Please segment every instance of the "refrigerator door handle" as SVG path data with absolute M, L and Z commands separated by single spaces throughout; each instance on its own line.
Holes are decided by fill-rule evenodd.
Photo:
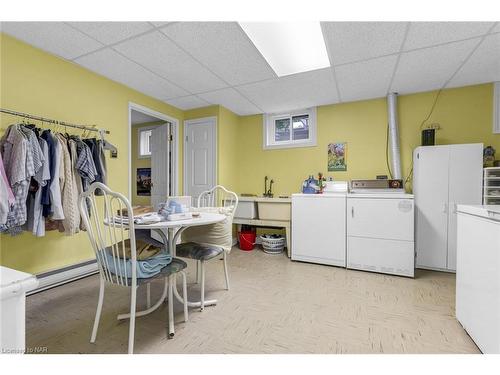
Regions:
M 443 213 L 447 214 L 446 213 L 448 212 L 448 203 L 446 202 L 444 202 L 443 207 Z

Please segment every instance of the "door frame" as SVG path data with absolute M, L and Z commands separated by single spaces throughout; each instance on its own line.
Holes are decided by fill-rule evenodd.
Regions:
M 172 176 L 173 181 L 172 185 L 174 190 L 171 194 L 178 195 L 179 191 L 179 180 L 178 176 L 179 168 L 179 120 L 175 118 L 165 114 L 133 102 L 129 102 L 128 105 L 128 196 L 130 203 L 132 200 L 132 148 L 131 142 L 132 128 L 131 118 L 132 114 L 132 110 L 155 117 L 162 121 L 168 122 L 172 124 L 172 134 L 173 138 L 172 151 L 172 156 L 174 159 L 172 163 L 173 167 Z
M 218 149 L 218 140 L 217 123 L 218 119 L 217 116 L 210 116 L 194 119 L 184 120 L 183 125 L 183 136 L 184 134 L 183 145 L 183 194 L 186 195 L 187 193 L 186 189 L 187 185 L 187 148 L 185 143 L 186 137 L 186 127 L 189 125 L 193 125 L 197 123 L 204 122 L 212 121 L 214 135 L 213 142 L 213 150 L 212 154 L 213 164 L 214 167 L 212 173 L 214 184 L 215 187 L 218 183 L 217 179 L 218 173 L 218 165 L 217 161 Z

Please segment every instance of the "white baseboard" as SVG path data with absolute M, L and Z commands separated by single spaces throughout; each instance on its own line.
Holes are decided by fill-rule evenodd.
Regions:
M 94 274 L 98 272 L 97 264 L 95 260 L 80 263 L 52 271 L 36 275 L 39 282 L 39 287 L 29 292 L 28 295 L 36 293 L 57 286 Z

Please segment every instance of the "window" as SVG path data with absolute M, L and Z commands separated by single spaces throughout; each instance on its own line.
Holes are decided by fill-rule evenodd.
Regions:
M 494 99 L 493 108 L 493 123 L 494 121 L 493 128 L 493 133 L 500 134 L 500 82 L 495 82 L 494 85 L 494 90 L 493 101 Z
M 301 147 L 308 147 L 316 145 L 316 108 L 309 109 L 286 114 L 270 114 L 264 116 L 264 149 Z
M 150 128 L 140 128 L 138 131 L 138 150 L 139 158 L 146 158 L 151 156 L 151 143 L 152 129 Z

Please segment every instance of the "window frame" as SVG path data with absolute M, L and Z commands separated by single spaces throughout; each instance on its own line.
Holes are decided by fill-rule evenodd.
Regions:
M 500 134 L 500 82 L 494 82 L 493 85 L 493 133 L 496 134 Z
M 151 158 L 151 152 L 148 154 L 141 154 L 141 133 L 148 131 L 151 131 L 157 127 L 155 126 L 147 126 L 145 127 L 140 127 L 136 130 L 138 131 L 137 138 L 137 151 L 138 159 L 144 159 Z M 148 145 L 151 146 L 151 144 Z
M 316 107 L 315 107 L 287 112 L 264 114 L 263 119 L 263 150 L 305 147 L 312 147 L 317 145 L 317 124 Z M 275 122 L 281 119 L 290 118 L 290 138 L 293 138 L 293 117 L 303 115 L 308 115 L 309 137 L 306 139 L 283 141 L 275 142 Z

